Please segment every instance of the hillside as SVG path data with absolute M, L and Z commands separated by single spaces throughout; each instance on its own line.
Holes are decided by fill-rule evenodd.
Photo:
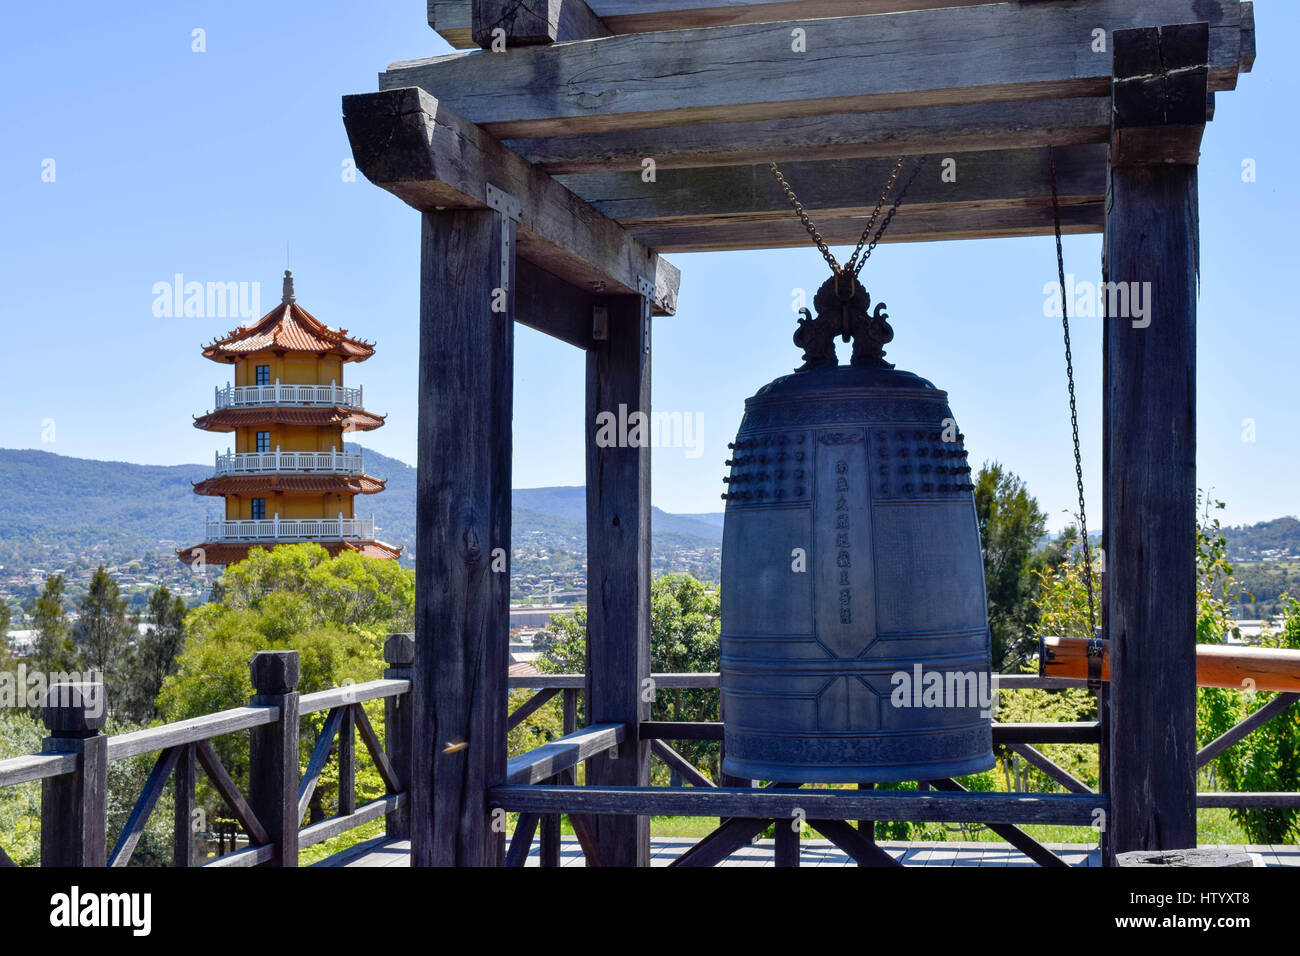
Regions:
M 211 465 L 151 466 L 73 458 L 36 450 L 0 449 L 0 494 L 6 502 L 6 521 L 0 524 L 0 565 L 15 567 L 46 566 L 73 554 L 92 562 L 117 563 L 151 553 L 163 554 L 201 539 L 205 517 L 221 514 L 220 500 L 195 496 L 191 484 L 211 474 Z M 583 487 L 516 489 L 513 498 L 514 545 L 537 557 L 522 562 L 533 573 L 544 573 L 552 558 L 564 565 L 585 561 L 585 505 Z M 374 514 L 381 539 L 404 546 L 404 562 L 414 558 L 416 470 L 407 463 L 349 443 L 347 449 L 364 451 L 366 472 L 388 481 L 386 492 L 357 500 L 358 515 Z M 706 520 L 712 516 L 680 516 L 653 509 L 655 564 L 661 570 L 691 570 L 713 580 L 717 577 L 717 550 L 721 542 L 721 524 Z

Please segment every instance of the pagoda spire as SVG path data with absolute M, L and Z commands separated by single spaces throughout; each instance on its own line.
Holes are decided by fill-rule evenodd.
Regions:
M 284 274 L 282 298 L 282 304 L 289 304 L 296 301 L 293 278 L 290 270 L 286 269 Z

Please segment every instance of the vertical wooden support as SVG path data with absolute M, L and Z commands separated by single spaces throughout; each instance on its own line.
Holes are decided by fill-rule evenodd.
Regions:
M 253 728 L 250 732 L 250 806 L 265 830 L 274 853 L 266 865 L 274 867 L 296 867 L 298 863 L 298 831 L 300 820 L 298 811 L 299 765 L 299 695 L 296 690 L 300 673 L 299 655 L 295 650 L 257 651 L 250 664 L 250 674 L 255 692 L 249 703 L 255 706 L 276 706 L 280 713 L 278 721 Z
M 338 765 L 338 814 L 347 815 L 356 811 L 355 768 L 356 719 L 352 706 L 346 706 L 343 711 L 338 733 L 337 745 Z
M 413 679 L 415 741 L 411 790 L 412 865 L 503 865 L 505 857 L 504 819 L 491 820 L 486 803 L 486 788 L 504 778 L 507 703 L 515 220 L 496 210 L 447 210 L 423 215 L 417 504 L 416 627 Z
M 796 827 L 798 821 L 776 819 L 774 829 L 775 840 L 774 851 L 774 866 L 779 867 L 798 867 L 800 863 L 800 832 Z
M 385 698 L 385 751 L 403 789 L 408 795 L 407 805 L 386 815 L 386 835 L 392 839 L 410 839 L 410 793 L 412 789 L 411 763 L 413 728 L 411 693 Z M 396 633 L 389 635 L 385 643 L 384 656 L 387 667 L 384 672 L 384 679 L 411 680 L 414 655 L 414 641 L 412 635 Z
M 587 448 L 586 477 L 588 557 L 587 723 L 620 722 L 628 726 L 624 742 L 612 753 L 594 757 L 589 764 L 588 784 L 600 786 L 648 786 L 650 745 L 639 737 L 639 723 L 649 718 L 650 560 L 650 297 L 644 295 L 608 297 L 608 336 L 588 351 L 586 407 Z M 649 866 L 649 820 L 645 816 L 594 816 L 593 825 L 603 864 L 617 866 Z M 640 429 L 634 428 L 639 416 L 646 418 Z
M 1106 384 L 1106 623 L 1110 645 L 1110 793 L 1112 805 L 1108 852 L 1186 848 L 1196 846 L 1195 509 L 1195 335 L 1198 256 L 1197 155 L 1205 121 L 1208 29 L 1204 23 L 1114 32 L 1114 111 L 1104 253 L 1107 285 Z
M 195 744 L 181 745 L 180 754 L 173 772 L 174 802 L 174 867 L 191 867 L 195 865 L 196 840 L 195 822 Z
M 105 867 L 107 860 L 107 737 L 101 733 L 106 717 L 106 700 L 103 683 L 57 683 L 48 689 L 43 704 L 43 722 L 52 735 L 43 740 L 43 750 L 78 755 L 78 767 L 73 772 L 42 780 L 41 829 L 41 866 L 46 867 Z

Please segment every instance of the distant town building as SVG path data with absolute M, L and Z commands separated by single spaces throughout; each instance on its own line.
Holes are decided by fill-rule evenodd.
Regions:
M 380 493 L 386 483 L 365 474 L 361 454 L 344 451 L 343 433 L 379 428 L 385 418 L 364 409 L 361 387 L 344 387 L 343 365 L 369 359 L 375 347 L 324 325 L 296 302 L 292 274 L 286 269 L 281 303 L 258 322 L 235 330 L 203 348 L 205 358 L 233 365 L 233 383 L 216 389 L 213 410 L 195 419 L 194 426 L 203 430 L 234 433 L 235 449 L 217 457 L 213 476 L 194 485 L 195 493 L 225 498 L 225 517 L 208 521 L 204 543 L 178 551 L 181 562 L 224 566 L 242 560 L 251 548 L 310 541 L 322 544 L 333 555 L 348 549 L 377 558 L 397 559 L 401 548 L 376 539 L 373 519 L 355 516 L 353 496 Z

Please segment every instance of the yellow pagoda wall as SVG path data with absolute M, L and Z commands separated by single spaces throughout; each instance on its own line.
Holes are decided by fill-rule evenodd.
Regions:
M 270 425 L 239 427 L 235 433 L 235 452 L 253 452 L 257 450 L 256 440 L 257 432 L 270 431 L 270 450 L 274 451 L 278 447 L 283 451 L 344 451 L 344 438 L 341 426 L 292 426 L 269 424 Z
M 270 493 L 264 496 L 266 500 L 266 518 L 270 520 L 277 512 L 282 519 L 295 518 L 335 518 L 341 511 L 345 518 L 355 517 L 352 494 L 307 495 Z M 226 499 L 226 520 L 250 520 L 252 516 L 252 496 L 231 496 Z
M 343 385 L 343 362 L 339 356 L 333 355 L 321 357 L 291 353 L 279 355 L 269 349 L 237 360 L 234 369 L 234 385 L 239 386 L 256 384 L 256 366 L 267 364 L 270 368 L 270 380 L 272 384 L 278 379 L 282 384 L 298 384 Z

